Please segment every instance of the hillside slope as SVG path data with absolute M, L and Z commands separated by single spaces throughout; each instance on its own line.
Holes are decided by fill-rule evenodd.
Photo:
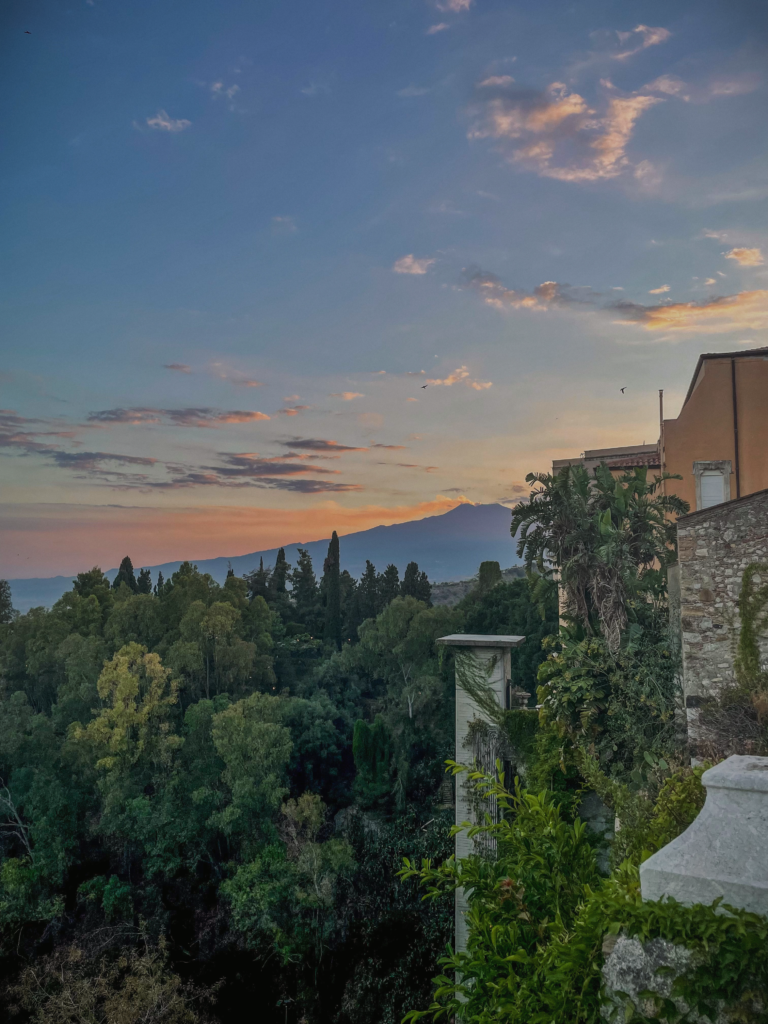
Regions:
M 478 505 L 462 504 L 444 514 L 390 526 L 381 526 L 340 537 L 341 567 L 359 579 L 368 558 L 381 571 L 390 563 L 395 563 L 402 574 L 408 562 L 416 561 L 434 583 L 474 576 L 482 560 L 496 560 L 502 567 L 517 563 L 514 541 L 510 535 L 510 509 L 498 504 Z M 59 577 L 10 580 L 14 606 L 22 612 L 39 605 L 49 606 L 71 587 L 73 577 Z M 209 572 L 219 583 L 224 581 L 230 562 L 235 573 L 241 575 L 255 569 L 262 557 L 266 567 L 274 564 L 277 548 L 242 555 L 199 560 L 190 557 L 202 572 Z M 308 548 L 319 578 L 328 545 L 328 538 L 304 544 L 300 542 L 285 545 L 286 558 L 295 565 L 299 547 Z M 180 560 L 149 567 L 154 582 L 160 570 L 166 579 L 179 568 Z M 106 574 L 112 580 L 117 569 L 112 567 Z

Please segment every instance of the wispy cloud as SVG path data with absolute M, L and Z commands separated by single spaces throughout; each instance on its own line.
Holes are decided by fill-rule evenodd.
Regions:
M 251 423 L 270 419 L 269 415 L 256 411 L 244 411 L 240 410 L 224 411 L 208 408 L 162 409 L 141 407 L 139 408 L 116 408 L 93 412 L 87 418 L 89 423 L 106 426 L 113 425 L 153 425 L 164 424 L 187 427 L 212 428 L 235 424 Z
M 219 362 L 210 363 L 210 371 L 214 376 L 235 386 L 252 388 L 264 386 L 264 383 L 237 370 L 233 370 Z
M 439 10 L 448 12 L 457 13 L 466 12 L 470 10 L 473 0 L 438 0 L 436 6 Z
M 347 401 L 348 401 L 366 396 L 362 393 L 355 392 L 349 391 L 338 393 L 332 393 L 329 397 L 337 397 Z
M 275 413 L 275 415 L 297 416 L 302 411 L 308 410 L 311 407 L 307 405 L 295 405 L 278 409 Z
M 151 128 L 172 133 L 179 133 L 191 126 L 192 122 L 186 119 L 177 119 L 171 118 L 165 110 L 160 109 L 154 117 L 146 119 L 146 124 Z
M 299 90 L 304 96 L 313 97 L 323 93 L 330 93 L 330 88 L 328 84 L 320 82 L 315 82 L 313 81 Z
M 758 266 L 763 265 L 765 261 L 760 248 L 745 248 L 734 248 L 723 254 L 727 258 L 735 261 L 742 266 Z
M 649 331 L 670 334 L 696 333 L 701 334 L 717 334 L 746 329 L 759 330 L 768 328 L 768 290 L 754 290 L 715 298 L 702 302 L 676 303 L 648 306 L 626 302 L 617 303 L 611 309 L 623 318 L 613 323 L 635 323 Z
M 661 294 L 666 293 L 670 291 L 670 285 L 666 284 L 657 288 L 649 290 L 649 294 Z
M 552 281 L 543 282 L 530 292 L 518 289 L 507 288 L 496 275 L 475 267 L 465 268 L 463 276 L 465 285 L 477 292 L 485 303 L 500 309 L 508 308 L 541 311 L 558 306 L 588 307 L 592 303 L 594 296 L 590 289 L 574 289 L 570 285 Z
M 469 268 L 464 274 L 466 286 L 476 291 L 485 303 L 500 309 L 525 309 L 539 311 L 562 309 L 592 311 L 610 315 L 616 324 L 636 325 L 652 332 L 717 334 L 746 329 L 758 330 L 768 327 L 768 290 L 746 291 L 731 295 L 713 297 L 701 302 L 676 303 L 664 302 L 651 306 L 624 300 L 605 301 L 604 297 L 588 288 L 577 288 L 556 282 L 546 282 L 529 292 L 505 287 L 496 276 L 476 268 Z
M 671 32 L 664 28 L 654 28 L 640 24 L 631 31 L 623 32 L 617 32 L 618 39 L 622 45 L 630 44 L 630 48 L 613 55 L 614 59 L 624 60 L 645 49 L 666 42 L 671 36 Z
M 486 382 L 478 381 L 472 378 L 466 366 L 461 366 L 446 377 L 442 379 L 428 379 L 427 384 L 434 386 L 452 386 L 456 384 L 463 384 L 475 390 L 485 390 L 492 387 L 492 382 Z
M 759 75 L 747 72 L 736 76 L 713 78 L 699 83 L 687 83 L 677 76 L 669 74 L 658 77 L 643 87 L 642 92 L 659 93 L 693 103 L 706 103 L 716 98 L 742 95 L 752 92 L 759 87 L 761 80 Z
M 323 453 L 326 452 L 337 453 L 359 451 L 368 451 L 368 447 L 360 447 L 344 445 L 332 440 L 313 438 L 294 438 L 288 441 L 281 442 L 282 446 L 286 447 L 290 449 L 311 451 Z
M 271 224 L 273 234 L 280 235 L 291 235 L 296 234 L 299 230 L 294 217 L 283 215 L 272 216 Z
M 429 35 L 433 35 L 441 32 L 446 30 L 450 28 L 449 24 L 444 22 L 440 22 L 432 25 L 427 29 L 425 34 Z
M 507 87 L 513 84 L 515 80 L 512 76 L 506 75 L 492 75 L 477 83 L 477 88 Z
M 428 94 L 431 90 L 427 87 L 420 87 L 411 85 L 397 91 L 397 96 L 402 98 L 419 97 Z
M 373 443 L 370 447 L 374 449 L 397 450 L 407 450 L 407 446 L 399 445 L 390 445 L 379 443 Z
M 430 266 L 436 262 L 434 258 L 417 258 L 412 254 L 408 254 L 396 260 L 392 268 L 394 272 L 400 274 L 423 275 L 427 273 Z
M 170 370 L 179 372 L 187 374 L 191 374 L 191 367 L 185 364 L 175 363 L 165 364 L 164 363 L 163 368 Z
M 218 81 L 211 84 L 210 88 L 213 98 L 224 98 L 231 101 L 240 90 L 240 86 L 238 84 L 234 84 L 228 87 L 221 81 Z
M 510 150 L 508 157 L 510 162 L 542 176 L 564 181 L 582 183 L 614 178 L 632 166 L 626 151 L 637 121 L 646 110 L 662 101 L 659 97 L 644 95 L 620 96 L 610 95 L 602 115 L 588 105 L 585 99 L 560 82 L 553 82 L 543 94 L 527 90 L 494 88 L 496 95 L 479 103 L 469 138 L 491 138 L 507 142 L 523 142 Z

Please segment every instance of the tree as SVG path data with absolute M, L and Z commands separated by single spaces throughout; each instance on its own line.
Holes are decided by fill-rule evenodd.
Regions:
M 257 597 L 267 598 L 270 579 L 270 574 L 269 569 L 265 569 L 264 564 L 263 557 L 261 557 L 258 569 L 252 571 L 246 578 L 248 586 L 249 597 L 253 599 Z
M 525 689 L 534 696 L 536 692 L 538 667 L 546 659 L 546 652 L 542 650 L 542 639 L 558 632 L 558 612 L 556 595 L 551 593 L 543 600 L 544 617 L 538 602 L 533 599 L 529 580 L 517 579 L 507 583 L 499 583 L 482 595 L 471 592 L 457 608 L 465 615 L 463 631 L 468 633 L 489 634 L 504 634 L 525 636 L 525 643 L 509 652 L 511 667 L 510 681 L 514 687 Z
M 73 593 L 82 598 L 95 596 L 102 609 L 106 609 L 110 607 L 113 601 L 109 580 L 98 566 L 94 566 L 91 570 L 77 575 L 73 583 Z
M 498 584 L 502 582 L 502 576 L 500 567 L 498 561 L 485 561 L 480 564 L 478 575 L 477 591 L 481 597 Z
M 137 593 L 149 595 L 152 594 L 152 582 L 150 569 L 142 568 L 139 573 L 137 584 Z
M 292 747 L 290 731 L 283 724 L 284 709 L 280 698 L 260 693 L 254 693 L 214 716 L 212 730 L 214 745 L 225 766 L 221 778 L 229 793 L 229 799 L 223 809 L 215 814 L 212 819 L 231 840 L 241 840 L 246 855 L 255 851 L 257 841 L 270 833 L 270 820 L 287 793 L 285 774 Z
M 292 599 L 295 613 L 298 620 L 312 634 L 319 633 L 320 615 L 320 601 L 316 578 L 313 569 L 311 557 L 306 549 L 298 548 L 299 556 L 296 566 L 290 575 Z
M 14 616 L 14 610 L 12 604 L 11 588 L 7 580 L 0 580 L 0 624 L 11 622 Z
M 342 637 L 340 575 L 340 558 L 339 541 L 336 531 L 333 531 L 323 569 L 323 577 L 321 583 L 321 591 L 325 608 L 324 635 L 325 641 L 340 651 Z
M 409 562 L 406 568 L 400 590 L 401 596 L 410 596 L 429 605 L 431 602 L 431 594 L 432 588 L 426 572 L 420 572 L 417 562 Z
M 126 556 L 121 562 L 118 572 L 112 584 L 113 589 L 117 590 L 120 586 L 124 582 L 133 593 L 138 593 L 138 585 L 134 573 L 132 562 L 130 557 Z
M 74 1021 L 89 1024 L 105 1021 L 118 1022 L 140 1021 L 144 1024 L 195 1024 L 202 1019 L 194 1005 L 202 1000 L 212 1002 L 212 995 L 183 982 L 169 967 L 165 942 L 154 948 L 145 940 L 142 949 L 130 948 L 120 950 L 118 956 L 90 956 L 75 946 L 58 948 L 53 954 L 25 967 L 11 992 L 17 1007 L 26 1011 L 37 1024 L 69 1024 Z
M 355 789 L 362 807 L 378 807 L 390 796 L 392 771 L 392 749 L 390 737 L 383 720 L 378 716 L 371 726 L 363 720 L 358 720 L 355 724 L 353 738 L 353 754 L 357 771 Z
M 130 851 L 134 850 L 138 861 L 151 858 L 144 867 L 151 875 L 154 857 L 164 864 L 176 843 L 175 830 L 166 799 L 170 798 L 170 808 L 175 804 L 168 789 L 172 784 L 177 755 L 183 741 L 172 728 L 178 696 L 178 683 L 156 655 L 135 642 L 122 648 L 104 667 L 97 684 L 103 708 L 86 726 L 75 725 L 71 739 L 97 775 L 102 808 L 97 830 L 125 851 L 126 866 L 130 866 Z
M 362 575 L 357 589 L 360 621 L 375 618 L 379 610 L 379 595 L 376 570 L 374 565 L 366 559 L 366 567 Z
M 529 474 L 525 479 L 534 486 L 529 501 L 517 505 L 512 513 L 511 535 L 520 531 L 518 550 L 529 573 L 536 569 L 541 584 L 558 582 L 561 591 L 563 614 L 577 622 L 588 635 L 601 630 L 612 654 L 617 652 L 636 598 L 639 604 L 662 600 L 666 592 L 666 566 L 675 558 L 675 517 L 687 513 L 689 504 L 676 496 L 660 493 L 661 481 L 678 478 L 665 473 L 648 483 L 646 468 L 626 472 L 615 480 L 606 464 L 599 465 L 592 477 L 583 466 L 567 466 L 556 474 Z
M 275 565 L 272 571 L 269 582 L 269 590 L 270 596 L 286 593 L 287 588 L 286 584 L 291 566 L 286 559 L 284 548 L 282 546 L 277 553 Z
M 162 595 L 165 583 L 163 575 L 161 571 L 158 571 L 158 575 L 154 590 L 154 593 L 157 597 Z
M 399 572 L 396 565 L 390 563 L 383 573 L 377 578 L 378 600 L 378 607 L 383 610 L 399 595 L 400 589 Z

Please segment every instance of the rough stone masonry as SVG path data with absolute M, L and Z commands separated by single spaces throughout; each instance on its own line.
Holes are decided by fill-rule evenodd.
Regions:
M 723 688 L 735 682 L 734 655 L 740 627 L 738 604 L 744 570 L 752 563 L 768 564 L 768 489 L 748 496 L 689 514 L 678 521 L 679 591 L 680 620 L 683 660 L 683 686 L 687 708 L 695 709 L 705 697 L 718 695 Z M 760 639 L 761 659 L 768 663 L 768 633 L 764 632 Z

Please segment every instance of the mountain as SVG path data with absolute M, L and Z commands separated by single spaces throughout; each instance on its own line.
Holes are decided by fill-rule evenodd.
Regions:
M 515 544 L 510 534 L 510 509 L 498 504 L 478 505 L 462 504 L 444 514 L 390 526 L 381 526 L 340 537 L 341 567 L 359 579 L 369 558 L 380 572 L 390 563 L 396 564 L 402 575 L 408 562 L 416 561 L 434 583 L 474 576 L 481 561 L 496 560 L 503 568 L 516 562 Z M 22 612 L 39 605 L 50 606 L 71 587 L 74 577 L 59 576 L 50 578 L 10 579 L 14 607 Z M 262 556 L 266 567 L 274 564 L 277 548 L 237 556 L 194 560 L 201 572 L 209 572 L 218 582 L 223 582 L 230 564 L 238 576 L 257 568 Z M 308 549 L 319 578 L 329 541 L 325 540 L 284 545 L 287 560 L 295 565 L 299 546 Z M 181 561 L 176 561 L 150 567 L 154 583 L 160 570 L 166 580 L 179 568 Z M 112 581 L 119 570 L 112 568 L 105 573 Z

